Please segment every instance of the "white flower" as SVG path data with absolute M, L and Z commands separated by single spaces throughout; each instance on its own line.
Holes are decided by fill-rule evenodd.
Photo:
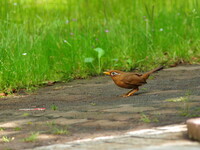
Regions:
M 24 56 L 28 54 L 26 53 L 22 53 L 23 56 L 24 54 Z
M 110 30 L 106 29 L 105 32 L 108 33 L 109 31 Z
M 66 40 L 64 40 L 62 41 L 71 47 L 72 45 Z
M 65 20 L 67 21 L 64 23 L 68 24 L 69 22 L 69 20 Z
M 18 4 L 16 2 L 12 4 L 15 6 Z
M 163 28 L 160 28 L 159 31 L 162 32 L 163 30 Z

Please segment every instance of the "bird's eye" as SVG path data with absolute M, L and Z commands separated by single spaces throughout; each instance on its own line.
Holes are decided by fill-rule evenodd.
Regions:
M 115 72 L 111 72 L 111 76 L 119 75 L 119 73 Z

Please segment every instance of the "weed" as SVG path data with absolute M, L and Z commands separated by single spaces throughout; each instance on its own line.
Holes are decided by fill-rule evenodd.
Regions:
M 14 137 L 10 137 L 4 136 L 2 137 L 2 141 L 7 143 L 13 141 L 14 139 Z
M 53 126 L 57 124 L 53 121 L 48 121 L 46 122 L 47 126 Z
M 50 127 L 50 130 L 52 134 L 62 135 L 66 134 L 64 135 L 69 134 L 69 132 L 66 126 L 65 128 L 63 127 L 61 127 L 57 125 L 54 121 L 52 121 L 50 122 L 45 123 L 48 124 L 46 125 Z
M 51 105 L 51 110 L 55 110 L 53 111 L 58 110 L 58 106 L 54 104 Z
M 159 122 L 158 118 L 153 118 L 152 122 L 157 123 Z
M 96 48 L 93 50 L 97 52 L 98 64 L 98 68 L 97 70 L 94 64 L 94 60 L 96 60 L 92 57 L 86 57 L 84 60 L 85 63 L 90 63 L 92 65 L 92 69 L 93 67 L 95 71 L 98 75 L 99 74 L 102 72 L 102 59 L 101 61 L 103 54 L 104 56 L 105 52 L 102 48 Z
M 140 89 L 146 91 L 148 89 L 146 88 L 142 88 Z
M 101 60 L 102 56 L 106 53 L 105 52 L 102 48 L 97 48 L 93 49 L 98 53 L 98 58 L 97 56 L 98 60 L 98 73 L 97 71 L 98 75 L 101 71 L 102 69 L 102 64 Z
M 32 125 L 33 123 L 34 122 L 30 121 L 26 123 L 29 125 Z
M 27 113 L 23 113 L 22 116 L 25 117 L 29 116 L 31 114 Z
M 151 122 L 150 118 L 146 115 L 145 114 L 141 114 L 140 122 L 141 121 L 143 121 L 145 123 L 151 123 Z
M 21 131 L 23 129 L 20 127 L 15 127 L 14 130 L 17 131 Z
M 54 127 L 52 133 L 58 135 L 65 135 L 69 134 L 69 131 L 67 129 L 56 127 Z
M 144 114 L 141 114 L 140 122 L 141 121 L 145 123 L 158 123 L 159 121 L 157 117 L 150 117 Z
M 0 131 L 4 131 L 5 129 L 6 128 L 0 127 Z
M 96 106 L 96 103 L 93 102 L 89 104 L 92 106 Z
M 180 97 L 176 98 L 167 99 L 164 101 L 173 102 L 183 102 L 187 100 L 187 98 L 185 97 Z
M 181 112 L 181 113 L 183 116 L 187 116 L 190 115 L 190 98 L 191 92 L 189 91 L 188 90 L 185 94 L 185 100 L 183 102 L 183 106 Z
M 36 141 L 39 135 L 39 132 L 34 132 L 36 133 L 31 133 L 31 135 L 23 139 L 24 142 L 32 142 Z
M 155 77 L 153 76 L 149 76 L 149 79 L 153 80 Z

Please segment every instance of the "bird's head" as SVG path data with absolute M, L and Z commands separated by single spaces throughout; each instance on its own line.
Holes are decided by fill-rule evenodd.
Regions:
M 112 71 L 104 72 L 103 73 L 112 77 L 118 76 L 121 75 L 122 72 L 117 70 L 110 70 Z

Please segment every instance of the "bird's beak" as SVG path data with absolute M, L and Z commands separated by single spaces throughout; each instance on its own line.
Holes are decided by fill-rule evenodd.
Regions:
M 102 72 L 106 75 L 110 75 L 110 72 Z

